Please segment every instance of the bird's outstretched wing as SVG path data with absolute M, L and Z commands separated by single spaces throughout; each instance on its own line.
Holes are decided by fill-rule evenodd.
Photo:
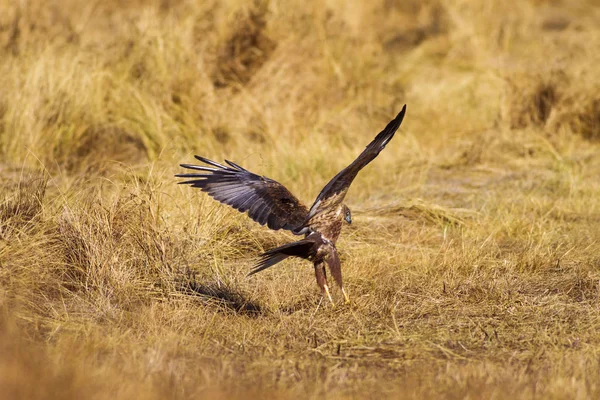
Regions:
M 329 182 L 322 190 L 316 199 L 307 216 L 307 220 L 311 218 L 322 210 L 332 208 L 340 204 L 343 200 L 352 182 L 360 170 L 375 158 L 385 147 L 392 138 L 402 122 L 406 111 L 406 104 L 396 117 L 385 127 L 356 159 L 347 167 L 341 171 L 333 178 Z
M 249 217 L 262 225 L 266 224 L 270 228 L 276 230 L 281 229 L 292 230 L 300 226 L 306 218 L 308 210 L 292 193 L 279 183 L 266 177 L 257 175 L 230 161 L 225 161 L 229 166 L 222 165 L 199 156 L 194 157 L 199 160 L 211 166 L 204 166 L 188 164 L 181 164 L 182 167 L 203 172 L 195 173 L 176 174 L 176 177 L 188 179 L 178 183 L 186 184 L 199 188 L 220 202 L 231 206 L 241 212 L 248 212 Z

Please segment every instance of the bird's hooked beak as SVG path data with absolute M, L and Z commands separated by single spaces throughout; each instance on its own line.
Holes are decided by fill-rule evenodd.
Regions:
M 350 214 L 348 212 L 345 216 L 345 218 L 344 218 L 347 223 L 350 224 L 352 223 L 352 219 Z

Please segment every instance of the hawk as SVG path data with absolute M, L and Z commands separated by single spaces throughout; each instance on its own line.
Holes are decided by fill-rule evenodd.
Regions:
M 253 220 L 274 230 L 285 229 L 296 235 L 304 235 L 303 239 L 266 251 L 247 275 L 252 275 L 272 266 L 289 257 L 299 257 L 313 262 L 318 286 L 333 305 L 326 275 L 326 265 L 348 303 L 349 297 L 343 286 L 341 267 L 336 248 L 336 243 L 344 223 L 352 223 L 350 210 L 343 202 L 350 185 L 360 170 L 376 157 L 393 137 L 403 120 L 406 110 L 405 104 L 398 115 L 384 128 L 355 160 L 331 179 L 319 194 L 309 209 L 281 184 L 267 177 L 257 175 L 230 161 L 225 160 L 226 166 L 199 156 L 194 157 L 207 165 L 181 164 L 181 167 L 201 172 L 178 174 L 174 176 L 187 179 L 178 183 L 202 189 L 220 203 L 229 205 L 242 213 L 246 212 Z

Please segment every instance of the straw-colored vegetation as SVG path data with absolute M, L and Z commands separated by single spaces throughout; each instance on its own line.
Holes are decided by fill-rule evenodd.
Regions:
M 117 399 L 212 398 L 376 398 L 395 395 L 405 398 L 600 398 L 600 4 L 593 0 L 304 1 L 155 1 L 3 0 L 0 5 L 0 388 L 3 398 Z M 339 241 L 345 281 L 354 303 L 331 308 L 320 296 L 310 263 L 292 259 L 246 280 L 245 275 L 260 252 L 293 239 L 290 234 L 270 231 L 193 189 L 176 185 L 179 162 L 191 162 L 195 153 L 220 161 L 230 159 L 253 171 L 277 179 L 308 203 L 334 174 L 350 162 L 406 102 L 408 109 L 403 126 L 381 155 L 358 176 L 346 198 L 355 219 Z

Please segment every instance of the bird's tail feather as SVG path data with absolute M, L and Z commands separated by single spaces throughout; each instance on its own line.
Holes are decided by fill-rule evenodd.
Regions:
M 258 262 L 251 270 L 248 274 L 248 276 L 252 275 L 272 266 L 289 257 L 294 256 L 303 258 L 307 258 L 310 250 L 314 243 L 314 242 L 308 239 L 304 239 L 299 241 L 291 243 L 269 250 L 261 255 Z

